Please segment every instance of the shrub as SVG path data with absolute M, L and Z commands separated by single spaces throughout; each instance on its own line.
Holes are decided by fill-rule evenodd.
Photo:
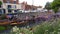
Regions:
M 34 28 L 34 34 L 54 34 L 52 33 L 57 34 L 58 34 L 59 31 L 60 33 L 60 20 L 58 19 L 57 19 L 52 22 L 45 22 L 39 25 Z
M 4 15 L 1 15 L 1 20 L 2 20 L 6 19 L 6 15 L 2 14 Z
M 2 5 L 2 2 L 0 0 L 0 5 Z
M 6 29 L 4 26 L 0 26 L 0 31 L 2 31 Z
M 29 30 L 25 28 L 19 28 L 15 26 L 15 28 L 14 26 L 10 33 L 13 34 L 21 34 L 19 33 L 26 34 L 32 34 L 32 31 Z

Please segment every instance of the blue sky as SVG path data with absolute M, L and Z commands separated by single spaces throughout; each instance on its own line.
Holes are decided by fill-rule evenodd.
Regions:
M 33 0 L 34 1 L 33 3 L 32 0 L 24 0 L 19 0 L 20 3 L 24 1 L 25 1 L 29 4 L 32 5 L 32 2 L 33 4 L 33 5 L 38 6 L 39 6 L 39 5 L 44 7 L 47 1 L 48 2 L 52 2 L 54 0 Z

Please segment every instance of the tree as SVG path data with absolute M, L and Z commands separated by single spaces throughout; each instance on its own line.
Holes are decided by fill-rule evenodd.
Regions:
M 0 8 L 2 4 L 2 3 L 0 0 Z
M 47 2 L 45 6 L 45 8 L 49 11 L 51 9 L 51 5 L 50 2 Z
M 52 9 L 56 12 L 54 13 L 58 12 L 58 10 L 60 7 L 60 0 L 54 0 L 51 4 Z
M 0 5 L 2 5 L 2 2 L 0 0 Z

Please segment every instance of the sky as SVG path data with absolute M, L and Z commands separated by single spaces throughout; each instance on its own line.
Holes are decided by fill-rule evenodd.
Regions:
M 32 4 L 36 6 L 43 6 L 44 7 L 47 1 L 48 2 L 52 2 L 54 0 L 19 0 L 20 3 L 24 1 L 28 3 L 29 5 L 33 5 Z

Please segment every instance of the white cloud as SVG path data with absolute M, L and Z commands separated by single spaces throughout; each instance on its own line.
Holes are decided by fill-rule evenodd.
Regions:
M 29 4 L 32 5 L 32 3 L 34 4 L 33 5 L 39 6 L 39 5 L 44 7 L 47 1 L 48 2 L 52 2 L 54 0 L 33 0 L 34 1 L 33 3 L 32 0 L 22 0 L 18 0 L 21 2 L 25 1 Z

